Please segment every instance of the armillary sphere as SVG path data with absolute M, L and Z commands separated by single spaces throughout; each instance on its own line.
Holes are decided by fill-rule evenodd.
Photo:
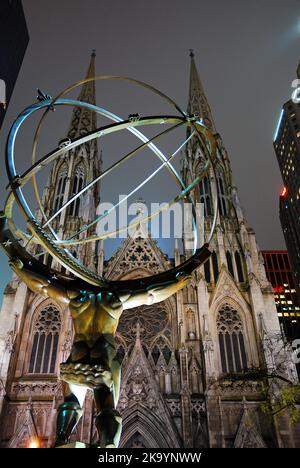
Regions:
M 66 239 L 61 239 L 50 224 L 65 209 L 94 185 L 119 166 L 145 148 L 149 148 L 157 157 L 160 161 L 160 166 L 136 187 L 121 201 L 114 205 L 113 210 L 148 182 L 155 177 L 158 172 L 166 168 L 179 186 L 179 194 L 155 212 L 137 221 L 136 223 L 145 222 L 169 208 L 175 203 L 181 200 L 185 200 L 192 204 L 192 219 L 194 239 L 193 256 L 197 249 L 197 238 L 196 209 L 191 196 L 191 191 L 209 172 L 210 168 L 214 169 L 216 161 L 216 142 L 214 136 L 197 115 L 188 115 L 171 99 L 160 91 L 145 83 L 131 78 L 118 76 L 98 76 L 79 81 L 67 88 L 54 99 L 46 95 L 38 102 L 28 107 L 17 117 L 10 130 L 7 142 L 6 153 L 6 165 L 10 188 L 4 211 L 12 238 L 12 242 L 17 243 L 22 250 L 30 243 L 40 244 L 46 251 L 64 267 L 76 276 L 95 286 L 101 286 L 106 280 L 84 266 L 68 251 L 68 247 L 107 238 L 128 228 L 128 226 L 104 233 L 96 233 L 82 237 L 82 233 L 87 231 L 109 212 L 99 216 Z M 135 148 L 109 167 L 72 197 L 50 217 L 46 217 L 37 186 L 36 175 L 49 164 L 62 157 L 69 151 L 82 144 L 121 130 L 127 130 L 142 142 Z M 89 82 L 98 80 L 116 80 L 128 82 L 147 89 L 164 99 L 176 110 L 176 115 L 140 116 L 132 113 L 126 121 L 105 109 L 89 103 L 65 98 L 66 94 L 77 87 Z M 101 127 L 80 137 L 66 141 L 66 145 L 60 145 L 49 153 L 37 160 L 36 155 L 39 136 L 49 110 L 53 110 L 58 106 L 73 106 L 86 109 L 109 119 L 113 123 Z M 41 117 L 36 130 L 33 143 L 31 166 L 21 175 L 17 171 L 15 163 L 15 142 L 20 128 L 27 118 L 39 111 L 44 111 Z M 187 187 L 171 163 L 173 159 L 187 143 L 192 138 L 198 138 L 203 154 L 203 163 L 196 178 Z M 156 143 L 161 137 L 180 127 L 185 127 L 190 129 L 189 135 L 171 155 L 167 156 L 160 150 Z M 32 182 L 35 196 L 42 218 L 40 222 L 36 219 L 24 194 L 23 187 L 30 181 Z M 14 222 L 12 213 L 15 200 L 19 206 L 32 235 L 18 228 Z M 149 139 L 138 128 L 159 124 L 168 125 L 168 128 Z M 217 190 L 214 177 L 212 181 L 212 194 L 214 201 L 214 215 L 209 236 L 207 242 L 211 240 L 216 223 L 218 208 Z M 27 251 L 28 261 L 36 261 Z M 134 223 L 129 225 L 134 228 Z

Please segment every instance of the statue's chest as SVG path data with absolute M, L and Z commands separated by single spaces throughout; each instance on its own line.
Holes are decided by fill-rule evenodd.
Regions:
M 121 314 L 123 309 L 122 304 L 116 295 L 111 292 L 107 291 L 101 291 L 97 293 L 83 292 L 77 300 L 75 305 L 75 309 L 77 309 L 77 314 L 76 314 L 78 319 L 84 320 L 86 322 L 97 321 L 95 322 L 111 321 L 118 320 Z

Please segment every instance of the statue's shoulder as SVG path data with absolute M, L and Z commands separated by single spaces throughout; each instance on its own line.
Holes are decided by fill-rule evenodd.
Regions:
M 120 301 L 118 293 L 113 289 L 101 288 L 96 291 L 93 292 L 98 302 L 115 303 L 119 303 Z

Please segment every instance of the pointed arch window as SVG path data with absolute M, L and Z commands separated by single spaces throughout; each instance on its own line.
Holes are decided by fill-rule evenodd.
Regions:
M 164 357 L 166 364 L 170 364 L 169 363 L 172 353 L 169 347 L 170 346 L 165 345 L 162 350 L 162 353 Z
M 84 178 L 84 170 L 82 166 L 80 165 L 81 166 L 77 166 L 75 170 L 75 174 L 73 179 L 72 186 L 71 197 L 72 197 L 78 193 L 83 188 Z M 72 202 L 69 208 L 69 215 L 72 216 L 79 216 L 80 203 L 81 199 L 79 196 L 74 202 Z
M 54 206 L 54 212 L 58 211 L 62 206 L 66 187 L 67 177 L 67 168 L 65 165 L 60 171 L 58 177 L 54 199 L 54 203 L 53 208 Z
M 219 337 L 220 357 L 221 355 L 222 372 L 227 373 L 240 372 L 247 369 L 247 361 L 244 338 L 242 321 L 240 315 L 237 310 L 230 305 L 226 303 L 220 309 L 217 316 L 217 328 Z
M 193 310 L 189 308 L 186 314 L 188 316 L 186 317 L 187 321 L 187 339 L 191 339 L 192 340 L 196 339 L 196 329 L 195 314 Z
M 204 216 L 212 216 L 211 201 L 210 184 L 207 176 L 206 176 L 201 180 L 200 185 L 200 203 L 204 203 Z
M 54 305 L 50 304 L 39 312 L 34 323 L 33 332 L 33 341 L 29 364 L 29 374 L 53 374 L 55 371 L 55 366 L 57 358 L 58 342 L 61 325 L 61 320 L 60 313 Z
M 160 350 L 156 344 L 152 350 L 151 355 L 153 360 L 155 364 L 156 365 L 158 361 L 160 354 Z
M 218 260 L 216 252 L 214 251 L 212 254 L 212 262 L 213 266 L 214 280 L 216 284 L 217 282 L 219 274 L 218 261 Z
M 208 259 L 204 264 L 204 269 L 205 279 L 207 283 L 210 283 L 211 281 L 210 264 L 210 259 Z
M 52 265 L 53 258 L 49 253 L 47 256 L 46 264 L 49 269 L 50 269 Z
M 226 255 L 228 270 L 234 279 L 234 271 L 233 267 L 232 256 L 230 252 L 228 251 L 227 250 Z
M 218 201 L 220 213 L 221 216 L 227 216 L 227 198 L 225 188 L 224 176 L 222 172 L 217 173 L 217 179 L 218 197 Z
M 237 250 L 235 253 L 235 260 L 238 276 L 238 280 L 239 282 L 243 282 L 245 281 L 244 276 L 242 261 L 240 253 Z

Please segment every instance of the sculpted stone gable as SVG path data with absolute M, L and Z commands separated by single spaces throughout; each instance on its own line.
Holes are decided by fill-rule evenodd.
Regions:
M 130 430 L 124 430 L 127 426 L 131 427 L 132 415 L 136 414 L 134 428 L 137 437 L 142 434 L 144 438 L 148 438 L 147 434 L 151 434 L 156 438 L 158 446 L 172 447 L 176 447 L 180 445 L 180 438 L 176 427 L 171 417 L 170 412 L 161 392 L 155 377 L 154 369 L 151 367 L 150 363 L 145 354 L 140 339 L 139 326 L 138 324 L 136 340 L 132 353 L 123 370 L 123 376 L 119 403 L 118 407 L 122 415 L 124 429 L 121 441 L 121 446 L 128 446 Z M 166 435 L 162 429 L 168 427 L 168 432 Z M 149 415 L 145 419 L 145 414 Z
M 22 412 L 21 410 L 18 420 L 18 424 L 16 432 L 10 440 L 8 446 L 14 448 L 16 447 L 21 448 L 27 448 L 29 441 L 32 441 L 38 437 L 37 431 L 36 430 L 36 426 L 33 417 L 32 408 L 30 404 L 26 406 Z
M 243 412 L 238 430 L 234 444 L 234 448 L 266 448 L 266 445 L 262 437 L 257 428 L 253 418 L 250 414 L 249 409 L 248 411 L 246 407 Z
M 127 279 L 132 271 L 138 271 L 140 275 L 146 275 L 158 273 L 167 269 L 170 268 L 170 263 L 166 260 L 165 256 L 159 248 L 156 242 L 144 232 L 142 232 L 138 229 L 133 237 L 130 237 L 124 241 L 122 245 L 115 254 L 109 261 L 105 271 L 105 276 L 109 279 L 116 279 L 123 275 L 123 279 Z M 142 233 L 145 237 L 140 236 Z
M 210 297 L 209 304 L 210 302 L 210 308 L 221 302 L 225 297 L 229 297 L 238 304 L 244 309 L 248 309 L 249 305 L 245 299 L 243 293 L 239 289 L 226 268 L 223 266 L 221 269 L 216 286 L 213 292 Z

